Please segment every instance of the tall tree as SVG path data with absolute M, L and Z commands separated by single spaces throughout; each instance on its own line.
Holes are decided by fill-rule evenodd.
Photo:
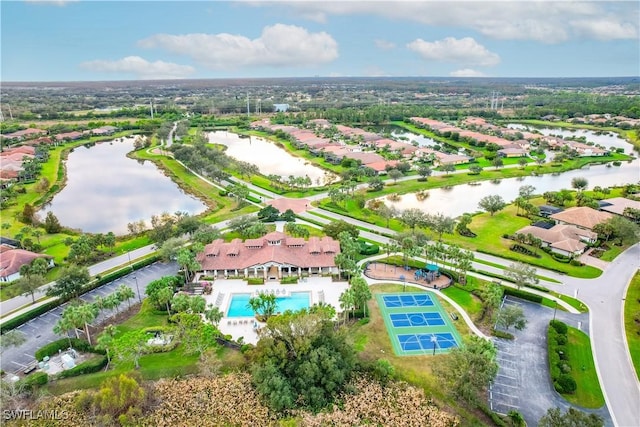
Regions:
M 459 399 L 471 404 L 478 402 L 482 399 L 482 393 L 497 374 L 498 368 L 496 361 L 497 350 L 491 342 L 473 335 L 464 347 L 456 348 L 450 352 L 447 359 L 435 366 L 436 375 L 442 379 L 446 389 L 454 398 Z
M 522 307 L 513 305 L 507 305 L 502 308 L 498 314 L 497 319 L 497 324 L 507 330 L 513 325 L 518 330 L 522 330 L 526 327 L 527 321 L 523 311 Z
M 362 308 L 364 317 L 367 317 L 367 302 L 371 299 L 372 295 L 370 289 L 366 280 L 362 277 L 354 277 L 351 281 L 350 285 L 353 293 L 353 297 L 355 304 L 358 308 Z
M 535 285 L 539 283 L 539 279 L 536 275 L 537 271 L 534 267 L 521 263 L 511 263 L 504 271 L 504 275 L 509 279 L 515 283 L 518 289 L 524 286 L 531 286 Z
M 63 299 L 72 298 L 77 298 L 84 286 L 88 284 L 90 280 L 89 272 L 87 268 L 71 264 L 60 271 L 59 277 L 54 285 L 47 290 L 47 295 L 52 296 L 57 296 Z
M 406 225 L 412 229 L 412 232 L 415 232 L 415 227 L 424 227 L 427 223 L 427 217 L 424 211 L 417 208 L 411 208 L 403 211 L 402 212 L 399 219 Z
M 583 191 L 587 188 L 588 184 L 588 180 L 586 178 L 582 177 L 574 177 L 571 182 L 572 188 L 576 189 L 579 193 Z
M 351 378 L 355 363 L 355 353 L 342 330 L 337 330 L 324 311 L 309 313 L 306 309 L 296 312 L 287 312 L 280 316 L 271 317 L 260 331 L 260 340 L 252 354 L 254 362 L 252 374 L 256 388 L 273 410 L 279 411 L 303 407 L 318 411 L 332 404 L 341 393 Z
M 482 198 L 478 204 L 480 208 L 490 213 L 491 217 L 497 212 L 503 209 L 507 206 L 503 199 L 500 195 L 490 195 Z

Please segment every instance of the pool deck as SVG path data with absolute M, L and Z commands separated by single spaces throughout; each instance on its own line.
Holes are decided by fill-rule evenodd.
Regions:
M 348 282 L 333 282 L 330 277 L 308 277 L 300 280 L 298 284 L 291 284 L 283 285 L 276 281 L 270 281 L 262 285 L 248 285 L 246 281 L 238 279 L 214 280 L 212 292 L 210 295 L 203 295 L 207 303 L 218 307 L 225 315 L 220 322 L 219 328 L 222 333 L 231 335 L 235 340 L 242 336 L 245 343 L 257 344 L 258 338 L 257 330 L 265 324 L 256 321 L 254 317 L 225 317 L 233 294 L 249 294 L 256 295 L 260 292 L 265 293 L 272 293 L 278 296 L 285 296 L 297 292 L 310 292 L 310 305 L 322 302 L 332 305 L 340 313 L 339 297 L 348 287 Z

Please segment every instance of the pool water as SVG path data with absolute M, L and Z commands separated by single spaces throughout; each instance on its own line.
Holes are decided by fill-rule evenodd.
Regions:
M 283 312 L 287 310 L 296 311 L 301 309 L 310 307 L 310 292 L 292 292 L 290 296 L 280 297 L 276 298 L 277 305 L 276 312 Z M 251 308 L 249 308 L 248 303 L 251 296 L 250 294 L 233 294 L 228 308 L 227 317 L 253 317 L 255 314 Z

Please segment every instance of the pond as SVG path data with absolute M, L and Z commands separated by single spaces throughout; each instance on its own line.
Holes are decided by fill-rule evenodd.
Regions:
M 592 142 L 607 148 L 623 148 L 628 155 L 633 152 L 633 145 L 628 142 L 615 133 L 606 131 L 600 132 L 582 129 L 568 129 L 541 127 L 535 127 L 512 123 L 507 125 L 508 128 L 521 130 L 525 130 L 533 132 L 537 131 L 542 134 L 548 136 L 552 135 L 564 138 L 571 137 L 585 137 L 587 142 Z
M 127 153 L 133 150 L 133 137 L 125 139 L 101 143 L 88 148 L 84 146 L 77 147 L 70 153 L 66 162 L 67 181 L 63 189 L 38 214 L 42 220 L 48 211 L 52 211 L 64 226 L 88 232 L 99 233 L 113 232 L 118 235 L 127 234 L 127 224 L 134 221 L 145 220 L 149 225 L 151 216 L 167 212 L 172 213 L 179 211 L 197 214 L 204 212 L 207 208 L 200 200 L 183 192 L 177 185 L 151 162 L 138 161 L 126 157 Z
M 415 142 L 421 147 L 432 147 L 439 144 L 438 142 L 428 137 L 410 132 L 399 126 L 381 126 L 371 127 L 375 132 L 381 135 L 391 135 L 393 139 L 395 139 L 412 144 Z
M 282 148 L 263 138 L 252 136 L 246 138 L 234 133 L 223 131 L 209 132 L 209 142 L 227 146 L 226 154 L 236 159 L 256 165 L 262 175 L 278 175 L 286 178 L 290 176 L 302 178 L 308 176 L 314 186 L 321 186 L 326 183 L 335 182 L 339 177 L 312 164 L 305 159 L 294 156 Z
M 600 165 L 588 167 L 582 169 L 565 172 L 558 175 L 549 174 L 519 178 L 513 178 L 503 179 L 498 182 L 494 181 L 482 181 L 471 184 L 465 184 L 446 188 L 432 189 L 428 190 L 428 197 L 419 201 L 416 194 L 412 193 L 400 196 L 398 201 L 390 201 L 386 196 L 381 199 L 389 206 L 393 206 L 400 211 L 411 208 L 418 208 L 432 214 L 441 213 L 447 216 L 456 217 L 465 213 L 479 211 L 478 204 L 483 197 L 490 195 L 500 195 L 507 202 L 513 201 L 518 195 L 519 186 L 531 185 L 536 188 L 535 194 L 541 194 L 547 191 L 556 191 L 563 188 L 571 189 L 571 180 L 575 177 L 584 177 L 589 181 L 588 190 L 596 186 L 605 187 L 635 183 L 640 180 L 640 161 L 636 159 L 631 162 L 623 162 L 620 167 Z

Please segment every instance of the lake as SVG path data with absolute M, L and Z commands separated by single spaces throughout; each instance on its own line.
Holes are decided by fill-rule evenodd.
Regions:
M 633 145 L 628 142 L 615 133 L 611 132 L 596 133 L 595 131 L 582 129 L 567 129 L 557 128 L 535 127 L 512 123 L 507 125 L 508 128 L 522 130 L 526 130 L 532 132 L 537 131 L 542 134 L 548 136 L 552 135 L 564 138 L 569 137 L 585 137 L 587 142 L 591 142 L 605 147 L 606 148 L 623 148 L 627 154 L 633 153 Z
M 584 177 L 589 181 L 588 190 L 595 186 L 606 187 L 631 183 L 638 183 L 640 179 L 640 161 L 636 159 L 631 162 L 623 162 L 620 167 L 600 165 L 587 167 L 582 169 L 565 172 L 558 175 L 549 174 L 519 178 L 513 178 L 503 179 L 499 182 L 481 181 L 472 185 L 464 184 L 446 188 L 428 189 L 429 196 L 420 202 L 414 193 L 402 195 L 398 201 L 392 202 L 385 197 L 381 198 L 387 205 L 396 207 L 400 211 L 411 208 L 418 208 L 432 214 L 441 213 L 447 216 L 456 217 L 465 213 L 479 211 L 478 204 L 481 199 L 488 195 L 500 195 L 507 202 L 513 201 L 518 195 L 519 186 L 531 185 L 536 188 L 535 194 L 541 194 L 547 191 L 556 191 L 564 188 L 571 189 L 571 180 L 575 177 Z
M 126 154 L 133 150 L 133 138 L 124 138 L 123 141 L 104 142 L 88 148 L 84 146 L 77 147 L 69 155 L 66 161 L 67 181 L 63 189 L 38 213 L 42 220 L 48 211 L 52 211 L 60 221 L 63 226 L 81 230 L 85 232 L 104 233 L 111 231 L 118 235 L 127 234 L 127 223 L 143 220 L 149 225 L 151 216 L 166 212 L 173 213 L 177 211 L 199 214 L 206 210 L 206 205 L 196 198 L 183 192 L 177 185 L 151 162 L 143 162 L 128 158 Z
M 263 138 L 253 136 L 246 138 L 242 138 L 237 134 L 225 131 L 209 132 L 209 142 L 227 146 L 225 153 L 235 159 L 247 162 L 257 166 L 262 175 L 278 175 L 285 178 L 292 176 L 302 178 L 308 175 L 314 186 L 320 186 L 330 182 L 335 182 L 339 177 L 312 164 L 305 159 L 294 156 L 282 148 Z

